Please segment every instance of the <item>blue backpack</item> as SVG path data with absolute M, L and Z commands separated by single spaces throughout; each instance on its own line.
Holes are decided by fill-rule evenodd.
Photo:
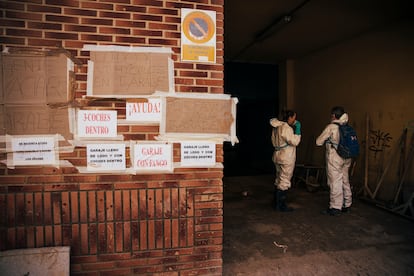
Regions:
M 347 124 L 341 125 L 342 124 L 334 123 L 338 125 L 339 129 L 340 138 L 339 139 L 339 143 L 336 148 L 338 155 L 345 159 L 358 157 L 360 149 L 359 143 L 356 132 L 351 126 Z

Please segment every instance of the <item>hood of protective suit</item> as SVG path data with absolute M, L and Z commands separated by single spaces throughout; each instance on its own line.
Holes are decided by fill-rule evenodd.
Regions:
M 347 124 L 348 122 L 348 115 L 349 114 L 345 113 L 338 119 L 336 119 L 331 122 L 334 123 L 338 123 L 342 125 Z
M 271 120 L 270 118 L 270 125 L 273 127 L 278 127 L 282 125 L 282 124 L 286 122 L 281 121 L 276 118 L 272 118 Z

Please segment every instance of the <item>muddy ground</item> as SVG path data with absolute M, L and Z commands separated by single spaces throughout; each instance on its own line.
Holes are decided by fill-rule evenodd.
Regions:
M 319 214 L 327 206 L 329 194 L 325 188 L 311 193 L 304 187 L 298 184 L 291 188 L 288 201 L 295 211 L 290 213 L 281 213 L 272 210 L 271 206 L 273 186 L 273 175 L 261 175 L 257 176 L 224 177 L 224 226 L 223 275 L 376 275 L 414 275 L 414 221 L 407 219 L 359 199 L 355 199 L 351 213 L 335 217 Z

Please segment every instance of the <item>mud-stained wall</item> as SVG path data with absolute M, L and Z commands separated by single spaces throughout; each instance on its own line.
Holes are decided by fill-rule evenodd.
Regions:
M 336 105 L 343 105 L 350 116 L 350 123 L 357 129 L 363 152 L 357 160 L 353 179 L 354 185 L 361 185 L 364 181 L 365 158 L 368 153 L 368 180 L 370 187 L 375 188 L 384 171 L 388 169 L 378 195 L 387 200 L 391 197 L 401 177 L 398 172 L 402 167 L 403 160 L 408 157 L 408 147 L 405 153 L 401 155 L 402 144 L 398 143 L 404 129 L 408 128 L 406 141 L 408 145 L 414 130 L 414 84 L 413 80 L 414 70 L 414 20 L 397 23 L 382 29 L 376 30 L 294 61 L 294 108 L 298 111 L 299 119 L 302 123 L 302 143 L 298 150 L 298 162 L 318 164 L 324 164 L 324 149 L 315 146 L 315 139 L 330 120 L 330 109 Z M 408 173 L 405 181 L 412 184 L 413 176 Z
M 67 167 L 36 166 L 8 168 L 4 163 L 7 157 L 7 151 L 0 152 L 0 194 L 0 251 L 59 246 L 70 246 L 70 275 L 222 275 L 223 199 L 223 166 L 178 168 L 170 173 L 139 173 L 135 174 L 94 172 L 86 174 L 75 167 L 86 167 L 87 155 L 86 147 L 77 145 L 73 151 L 61 153 L 59 158 L 74 165 Z M 135 47 L 171 48 L 174 67 L 173 84 L 175 92 L 188 93 L 223 94 L 223 67 L 224 0 L 159 1 L 155 0 L 58 1 L 54 0 L 13 1 L 8 0 L 0 3 L 1 10 L 0 31 L 0 51 L 7 48 L 52 49 L 61 51 L 81 62 L 74 67 L 74 104 L 82 104 L 87 95 L 90 54 L 85 45 L 111 45 Z M 181 12 L 183 8 L 215 12 L 216 50 L 215 63 L 181 61 Z M 145 141 L 154 142 L 160 134 L 160 124 L 125 124 L 117 124 L 117 132 L 126 141 L 140 142 Z M 95 108 L 118 110 L 118 120 L 125 120 L 125 101 L 113 98 L 91 104 Z M 180 162 L 180 142 L 173 142 L 173 162 Z M 223 163 L 223 144 L 216 144 L 215 162 Z M 5 107 L 0 103 L 0 121 L 5 120 L 1 116 Z M 5 143 L 0 141 L 0 147 L 5 148 Z M 0 87 L 4 84 L 0 78 Z M 0 128 L 8 127 L 0 124 Z

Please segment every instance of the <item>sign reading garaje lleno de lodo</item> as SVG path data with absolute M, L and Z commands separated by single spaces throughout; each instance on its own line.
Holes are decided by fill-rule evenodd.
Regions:
M 138 142 L 131 145 L 131 160 L 133 169 L 138 172 L 142 172 L 165 171 L 169 172 L 173 171 L 173 163 L 172 144 L 158 143 L 152 143 Z
M 181 166 L 186 167 L 208 167 L 215 166 L 216 160 L 216 147 L 215 143 L 211 142 L 194 142 L 190 141 L 188 142 L 181 142 Z
M 78 110 L 77 117 L 77 133 L 78 137 L 83 138 L 113 138 L 117 136 L 117 112 L 112 110 Z
M 56 150 L 56 146 L 58 142 L 56 135 L 51 135 L 47 136 L 9 136 L 8 140 L 10 141 L 11 152 L 8 156 L 8 164 L 13 166 L 24 165 L 57 165 L 59 160 L 58 151 Z
M 116 171 L 125 170 L 126 168 L 125 144 L 88 144 L 86 148 L 87 154 L 87 171 Z
M 128 99 L 126 103 L 126 121 L 151 122 L 161 122 L 161 98 L 149 98 L 147 99 Z

